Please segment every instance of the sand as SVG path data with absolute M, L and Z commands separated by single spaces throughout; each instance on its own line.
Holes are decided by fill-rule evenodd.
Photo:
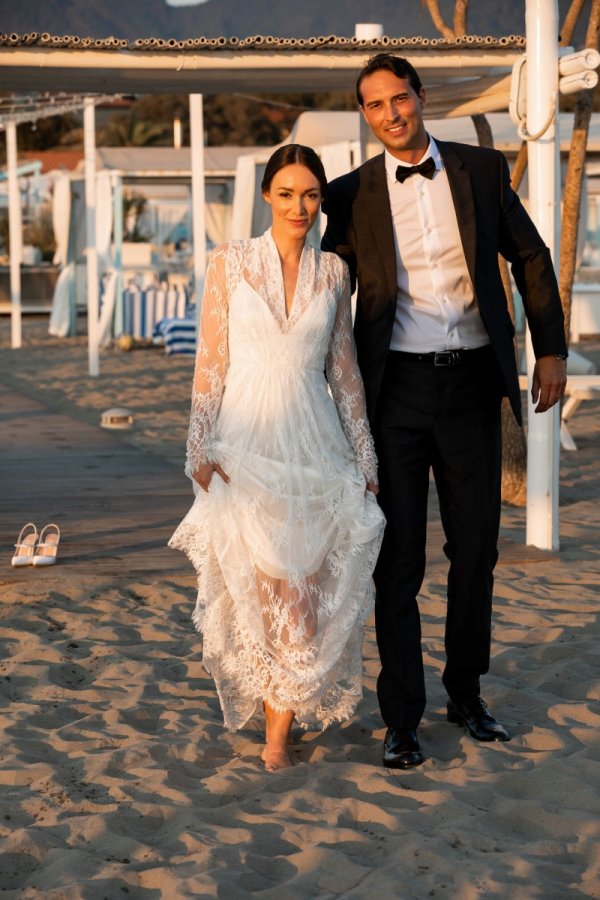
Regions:
M 547 898 L 600 897 L 600 730 L 599 603 L 600 599 L 598 401 L 585 402 L 571 423 L 578 452 L 563 455 L 561 470 L 561 551 L 547 554 L 524 545 L 524 511 L 503 510 L 501 560 L 497 570 L 492 667 L 482 694 L 514 736 L 508 744 L 480 745 L 446 718 L 442 684 L 445 563 L 433 500 L 428 572 L 421 595 L 429 702 L 420 734 L 427 763 L 410 773 L 385 770 L 380 764 L 383 730 L 374 690 L 378 664 L 372 621 L 365 632 L 365 694 L 354 720 L 321 734 L 294 731 L 293 769 L 268 775 L 260 762 L 261 721 L 234 735 L 224 731 L 213 685 L 201 666 L 201 641 L 190 623 L 195 579 L 185 558 L 164 545 L 192 498 L 181 471 L 193 360 L 166 358 L 161 351 L 104 352 L 100 379 L 87 377 L 85 339 L 48 339 L 44 319 L 24 319 L 25 348 L 10 352 L 8 321 L 0 320 L 0 425 L 2 429 L 0 684 L 2 751 L 0 766 L 0 896 L 8 898 L 278 898 Z M 42 571 L 10 568 L 11 547 L 23 522 L 57 521 L 63 530 L 58 566 Z M 99 429 L 100 412 L 114 405 L 131 407 L 137 423 L 130 434 Z M 578 348 L 600 362 L 600 341 L 589 341 Z

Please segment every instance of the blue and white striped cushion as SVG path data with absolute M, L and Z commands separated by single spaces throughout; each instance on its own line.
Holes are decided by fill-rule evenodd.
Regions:
M 162 338 L 165 345 L 165 350 L 167 355 L 179 354 L 186 354 L 193 355 L 196 351 L 196 325 L 194 320 L 189 318 L 166 318 L 159 321 L 156 325 L 154 331 L 154 340 Z

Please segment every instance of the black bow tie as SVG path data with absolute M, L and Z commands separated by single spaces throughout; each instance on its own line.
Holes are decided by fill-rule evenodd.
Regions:
M 396 180 L 402 183 L 411 176 L 417 173 L 431 180 L 436 169 L 434 158 L 430 157 L 426 160 L 418 165 L 408 167 L 399 165 L 396 170 Z

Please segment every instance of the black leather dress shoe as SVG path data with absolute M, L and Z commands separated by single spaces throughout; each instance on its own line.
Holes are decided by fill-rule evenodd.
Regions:
M 388 728 L 384 742 L 383 763 L 384 767 L 393 768 L 407 769 L 420 765 L 425 761 L 418 742 L 416 730 Z
M 484 742 L 503 741 L 510 741 L 509 734 L 501 724 L 495 720 L 488 710 L 487 705 L 479 696 L 472 699 L 460 702 L 449 700 L 447 706 L 447 721 L 465 726 L 476 740 Z

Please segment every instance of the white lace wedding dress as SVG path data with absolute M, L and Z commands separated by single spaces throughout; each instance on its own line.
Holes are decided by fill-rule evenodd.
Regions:
M 270 230 L 260 238 L 233 242 L 214 250 L 207 271 L 193 390 L 186 471 L 189 476 L 201 463 L 218 461 L 231 480 L 227 483 L 214 472 L 208 493 L 197 488 L 196 501 L 168 543 L 188 554 L 198 573 L 198 595 L 193 621 L 203 636 L 203 664 L 216 683 L 227 728 L 240 729 L 265 700 L 278 711 L 293 709 L 301 726 L 322 728 L 351 716 L 362 693 L 362 630 L 373 603 L 372 575 L 383 534 L 384 518 L 371 492 L 365 493 L 365 480 L 375 481 L 377 462 L 365 412 L 364 395 L 353 344 L 349 282 L 346 267 L 337 256 L 319 251 L 307 244 L 303 250 L 291 313 L 287 319 L 282 267 Z

